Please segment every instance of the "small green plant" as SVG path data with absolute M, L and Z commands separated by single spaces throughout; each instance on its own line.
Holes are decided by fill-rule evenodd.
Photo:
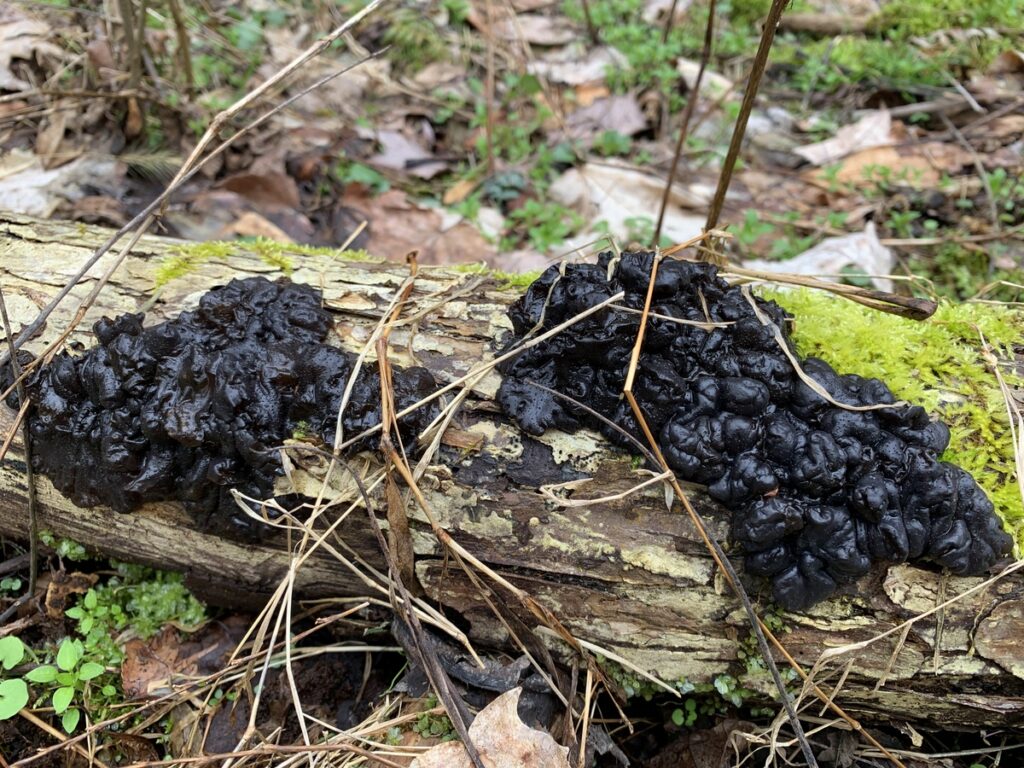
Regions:
M 91 589 L 71 608 L 65 612 L 68 617 L 76 621 L 76 629 L 82 637 L 89 657 L 107 666 L 118 666 L 124 657 L 115 637 L 130 626 L 135 635 L 144 640 L 155 635 L 168 621 L 184 626 L 196 626 L 205 621 L 205 612 L 202 606 L 185 587 L 181 574 L 164 572 L 125 563 L 114 563 L 117 573 L 104 583 Z
M 39 541 L 45 546 L 55 551 L 57 555 L 63 559 L 74 561 L 82 561 L 88 559 L 89 555 L 84 546 L 70 539 L 56 537 L 53 533 L 47 530 L 41 530 L 39 533 Z
M 606 130 L 599 134 L 594 141 L 592 147 L 596 152 L 604 156 L 615 156 L 628 155 L 632 147 L 632 142 L 631 138 L 613 130 Z
M 81 640 L 64 638 L 56 652 L 56 665 L 46 664 L 35 667 L 24 676 L 27 681 L 48 686 L 52 705 L 55 713 L 60 716 L 64 730 L 69 734 L 74 732 L 81 718 L 81 707 L 84 702 L 90 682 L 104 674 L 106 668 L 98 662 L 85 659 L 85 647 Z M 114 693 L 112 688 L 109 693 Z
M 438 715 L 425 712 L 418 719 L 411 729 L 421 737 L 438 738 L 443 742 L 457 740 L 458 736 L 448 716 L 443 714 Z M 430 695 L 424 702 L 428 710 L 436 708 L 438 704 L 436 697 Z
M 21 678 L 0 679 L 0 721 L 12 718 L 23 708 L 28 704 L 29 698 L 27 683 Z M 21 640 L 13 635 L 0 638 L 0 667 L 5 673 L 21 663 L 25 654 L 25 648 Z
M 359 163 L 341 161 L 335 166 L 334 175 L 339 181 L 345 184 L 358 184 L 366 188 L 374 195 L 379 195 L 387 191 L 390 187 L 389 180 L 373 168 Z
M 543 203 L 534 199 L 530 199 L 509 215 L 510 227 L 513 231 L 517 228 L 525 228 L 530 244 L 540 252 L 546 252 L 559 245 L 582 226 L 583 220 L 580 215 L 556 203 Z M 508 234 L 502 241 L 502 248 L 509 251 L 524 239 L 518 234 Z
M 20 578 L 11 576 L 6 576 L 0 579 L 0 592 L 17 593 L 22 587 L 23 583 Z

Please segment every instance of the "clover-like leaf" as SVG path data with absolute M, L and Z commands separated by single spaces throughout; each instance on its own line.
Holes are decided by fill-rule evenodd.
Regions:
M 70 705 L 74 695 L 75 689 L 71 687 L 60 687 L 53 693 L 52 701 L 55 713 L 59 715 L 64 713 Z
M 101 664 L 94 662 L 87 662 L 82 665 L 78 671 L 78 679 L 82 681 L 90 680 L 104 673 L 105 669 Z
M 71 708 L 66 711 L 62 719 L 62 725 L 67 734 L 72 734 L 80 721 L 81 713 L 77 708 Z
M 51 665 L 41 665 L 31 670 L 24 676 L 28 681 L 38 683 L 48 683 L 53 682 L 57 679 L 58 672 L 57 668 Z
M 15 716 L 29 702 L 29 695 L 27 686 L 24 680 L 17 678 L 0 681 L 0 720 L 6 720 Z
M 61 670 L 70 671 L 74 670 L 81 658 L 82 654 L 82 649 L 70 638 L 65 638 L 62 642 L 58 650 L 56 661 Z
M 18 637 L 12 636 L 0 638 L 0 663 L 4 670 L 9 670 L 21 662 L 24 656 L 25 649 L 23 643 Z

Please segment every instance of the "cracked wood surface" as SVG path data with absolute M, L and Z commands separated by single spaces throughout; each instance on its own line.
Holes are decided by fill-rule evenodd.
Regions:
M 492 372 L 476 383 L 443 449 L 422 480 L 422 488 L 443 525 L 468 550 L 546 605 L 580 638 L 606 648 L 669 681 L 708 682 L 721 673 L 736 676 L 746 686 L 770 695 L 772 683 L 765 673 L 749 672 L 736 651 L 750 633 L 741 608 L 717 576 L 690 521 L 678 509 L 668 510 L 660 487 L 610 503 L 561 507 L 551 497 L 596 498 L 626 490 L 642 479 L 629 457 L 590 432 L 525 437 L 503 420 L 491 400 L 500 379 Z M 844 707 L 869 719 L 901 719 L 943 725 L 994 725 L 1020 722 L 1024 711 L 1024 580 L 1014 573 L 913 626 L 829 663 L 819 679 L 831 686 L 851 664 L 838 699 Z M 270 539 L 255 545 L 193 528 L 188 515 L 174 504 L 153 504 L 125 516 L 102 508 L 78 509 L 40 477 L 41 527 L 108 555 L 185 572 L 191 585 L 207 598 L 227 604 L 254 603 L 277 585 L 289 562 L 284 546 Z M 411 303 L 390 338 L 393 362 L 428 366 L 442 383 L 464 375 L 473 364 L 493 356 L 494 341 L 510 328 L 504 310 L 517 294 L 485 276 L 425 266 L 417 277 Z M 981 582 L 902 565 L 879 571 L 806 614 L 785 614 L 782 640 L 795 657 L 809 668 L 824 650 L 866 640 Z M 0 219 L 0 278 L 16 330 L 28 323 L 109 233 L 104 230 L 65 222 L 43 222 L 7 215 Z M 358 350 L 408 272 L 404 265 L 346 260 L 334 256 L 292 254 L 292 279 L 319 287 L 336 315 L 338 344 Z M 429 597 L 467 618 L 475 641 L 507 646 L 507 635 L 466 578 L 442 553 L 420 510 L 410 506 L 417 574 Z M 103 315 L 137 310 L 152 300 L 155 274 L 184 244 L 169 239 L 144 237 L 69 341 L 91 346 L 90 324 Z M 146 321 L 163 319 L 192 306 L 207 289 L 236 276 L 282 274 L 240 246 L 232 255 L 205 262 L 161 287 Z M 18 441 L 0 468 L 0 534 L 24 537 L 27 530 L 23 455 Z M 297 592 L 308 597 L 366 594 L 366 588 L 331 557 L 317 555 L 298 571 Z M 35 353 L 58 336 L 114 256 L 106 256 L 26 347 Z M 350 515 L 338 530 L 345 543 L 376 568 L 384 565 L 362 513 Z M 727 515 L 697 494 L 693 499 L 721 541 L 726 539 Z M 0 430 L 6 435 L 15 414 L 0 404 Z M 316 475 L 313 466 L 293 479 L 297 485 Z M 572 491 L 555 487 L 573 480 Z

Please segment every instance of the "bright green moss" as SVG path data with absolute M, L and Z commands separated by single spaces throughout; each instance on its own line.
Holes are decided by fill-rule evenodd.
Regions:
M 951 442 L 943 458 L 970 471 L 988 494 L 1019 544 L 1024 542 L 1024 511 L 1015 473 L 1013 442 L 1005 403 L 995 376 L 982 360 L 982 335 L 999 357 L 1013 359 L 1013 347 L 1024 339 L 1024 313 L 1002 305 L 942 303 L 932 319 L 921 323 L 865 308 L 855 303 L 811 290 L 764 293 L 779 302 L 796 318 L 793 338 L 802 354 L 823 358 L 840 372 L 881 378 L 897 396 L 940 415 L 951 429 Z M 1024 386 L 1024 380 L 1007 365 L 1000 369 L 1009 387 Z
M 483 262 L 478 263 L 454 265 L 448 268 L 456 272 L 470 274 L 486 275 L 501 283 L 503 287 L 525 289 L 540 276 L 541 271 L 534 271 L 522 273 L 513 273 L 490 269 Z
M 382 261 L 371 256 L 364 250 L 340 250 L 336 248 L 281 243 L 263 238 L 259 238 L 252 241 L 216 241 L 186 244 L 178 248 L 161 262 L 154 276 L 154 288 L 159 288 L 172 280 L 191 273 L 204 263 L 217 258 L 226 258 L 236 253 L 250 251 L 266 264 L 289 276 L 295 267 L 295 257 L 310 256 L 326 256 L 352 262 L 377 262 Z
M 216 258 L 225 258 L 235 251 L 236 245 L 228 242 L 204 242 L 182 246 L 176 250 L 162 261 L 158 267 L 154 276 L 154 288 L 159 288 L 171 281 L 194 271 L 202 264 Z

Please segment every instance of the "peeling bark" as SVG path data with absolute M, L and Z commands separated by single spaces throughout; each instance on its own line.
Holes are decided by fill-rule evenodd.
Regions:
M 668 681 L 706 682 L 728 672 L 743 684 L 771 696 L 771 682 L 765 673 L 750 674 L 736 652 L 750 632 L 741 608 L 721 582 L 689 519 L 676 508 L 668 510 L 660 487 L 609 503 L 561 507 L 539 492 L 540 487 L 583 481 L 550 494 L 576 500 L 613 495 L 642 481 L 629 456 L 589 432 L 526 437 L 502 419 L 492 401 L 499 379 L 493 372 L 477 382 L 421 487 L 444 527 L 473 554 L 551 609 L 580 638 L 608 649 Z M 904 719 L 938 726 L 1012 724 L 1024 716 L 1024 579 L 1014 573 L 944 610 L 913 625 L 902 642 L 900 632 L 830 663 L 819 680 L 834 685 L 848 662 L 852 664 L 837 701 L 868 720 Z M 107 555 L 185 572 L 200 594 L 225 604 L 256 603 L 276 586 L 287 568 L 288 556 L 281 542 L 244 543 L 193 528 L 189 516 L 173 504 L 153 504 L 131 515 L 76 507 L 39 478 L 40 526 Z M 494 339 L 510 328 L 504 310 L 517 294 L 487 277 L 425 266 L 417 278 L 406 320 L 391 332 L 391 353 L 395 364 L 426 364 L 440 381 L 452 381 L 492 354 Z M 865 578 L 839 596 L 805 614 L 784 614 L 783 643 L 803 665 L 810 667 L 825 649 L 866 640 L 983 581 L 978 578 L 951 578 L 903 564 Z M 0 220 L 0 276 L 16 330 L 28 323 L 108 233 L 99 229 L 58 222 L 42 222 L 9 216 Z M 338 343 L 358 351 L 407 272 L 405 266 L 294 254 L 292 278 L 323 289 L 327 305 L 338 313 Z M 417 575 L 430 598 L 465 617 L 475 641 L 508 646 L 507 635 L 466 578 L 446 559 L 419 509 L 409 506 Z M 70 339 L 90 345 L 90 324 L 101 316 L 137 310 L 152 297 L 155 273 L 182 243 L 146 236 Z M 208 261 L 162 286 L 148 320 L 163 319 L 189 307 L 210 287 L 239 275 L 280 273 L 240 247 L 236 254 Z M 0 534 L 24 538 L 28 528 L 22 448 L 17 441 L 0 468 Z M 366 588 L 328 555 L 317 554 L 298 573 L 296 591 L 306 597 L 366 594 Z M 111 260 L 107 256 L 26 347 L 36 352 L 59 334 Z M 351 514 L 338 535 L 369 564 L 385 568 L 362 514 Z M 727 537 L 727 515 L 712 502 L 695 493 L 693 500 L 721 541 Z M 295 469 L 292 488 L 319 487 L 315 462 Z M 6 435 L 15 413 L 0 405 L 0 430 Z

